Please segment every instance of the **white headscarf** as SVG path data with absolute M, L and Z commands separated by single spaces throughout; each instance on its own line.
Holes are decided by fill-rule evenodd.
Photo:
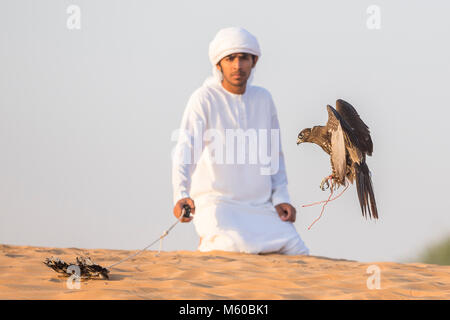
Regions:
M 211 42 L 209 46 L 209 58 L 212 65 L 212 71 L 213 75 L 208 77 L 205 81 L 204 85 L 216 84 L 221 82 L 223 78 L 222 73 L 217 69 L 216 64 L 223 58 L 230 54 L 243 52 L 252 54 L 260 57 L 261 55 L 259 44 L 256 37 L 243 28 L 239 27 L 230 27 L 219 30 L 215 37 Z M 252 83 L 255 68 L 252 68 L 247 84 Z

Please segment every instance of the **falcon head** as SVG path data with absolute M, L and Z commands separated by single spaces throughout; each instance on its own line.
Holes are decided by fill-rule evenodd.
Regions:
M 307 129 L 303 129 L 299 134 L 297 140 L 297 145 L 304 142 L 308 142 L 309 137 L 311 133 L 311 129 L 309 128 L 305 128 Z

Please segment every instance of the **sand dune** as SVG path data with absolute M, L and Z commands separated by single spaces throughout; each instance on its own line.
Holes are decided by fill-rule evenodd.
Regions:
M 310 256 L 254 255 L 218 251 L 207 253 L 185 251 L 163 252 L 157 257 L 154 251 L 147 251 L 111 270 L 111 280 L 97 280 L 81 281 L 79 289 L 69 289 L 66 282 L 67 278 L 60 276 L 41 262 L 47 257 L 56 256 L 71 263 L 77 255 L 88 255 L 98 264 L 108 266 L 134 252 L 133 251 L 71 248 L 64 249 L 21 246 L 0 245 L 0 299 L 450 299 L 450 267 L 415 263 L 407 264 L 384 262 L 363 263 L 352 261 Z M 374 275 L 366 273 L 369 265 L 376 265 L 380 271 L 380 289 L 368 289 L 367 278 Z

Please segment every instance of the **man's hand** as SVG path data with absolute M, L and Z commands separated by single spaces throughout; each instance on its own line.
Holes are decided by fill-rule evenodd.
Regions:
M 295 222 L 296 218 L 296 210 L 293 206 L 288 203 L 282 203 L 275 206 L 275 208 L 276 210 L 281 219 L 281 220 L 286 221 Z
M 195 208 L 194 201 L 190 198 L 183 198 L 179 200 L 178 200 L 173 210 L 174 215 L 178 220 L 183 211 L 182 209 L 185 204 L 189 205 L 189 206 L 191 209 L 191 216 L 188 218 L 183 217 L 181 221 L 182 222 L 190 222 L 193 218 L 192 214 L 193 216 L 195 213 Z

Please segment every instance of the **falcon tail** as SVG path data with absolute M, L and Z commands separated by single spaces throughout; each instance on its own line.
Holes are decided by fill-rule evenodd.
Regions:
M 358 196 L 363 216 L 366 217 L 367 213 L 368 213 L 369 218 L 373 218 L 378 219 L 378 215 L 373 188 L 370 171 L 364 159 L 360 164 L 354 163 L 356 174 L 356 184 Z

